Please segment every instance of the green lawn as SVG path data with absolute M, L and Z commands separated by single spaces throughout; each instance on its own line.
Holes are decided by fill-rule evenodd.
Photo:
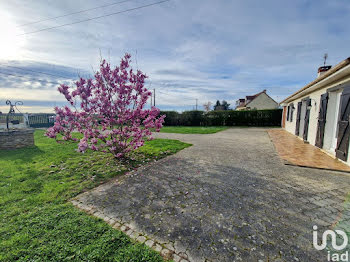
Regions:
M 209 127 L 190 126 L 164 126 L 161 130 L 160 132 L 167 133 L 172 133 L 191 134 L 211 134 L 228 129 L 228 127 L 220 126 L 222 127 L 207 126 Z
M 145 246 L 134 242 L 123 233 L 113 229 L 103 221 L 88 215 L 74 207 L 67 201 L 85 190 L 90 189 L 111 178 L 125 173 L 129 169 L 134 168 L 142 163 L 150 161 L 178 151 L 191 145 L 175 140 L 158 139 L 146 143 L 135 156 L 135 160 L 121 163 L 116 161 L 109 155 L 93 152 L 82 154 L 75 152 L 75 143 L 57 144 L 54 140 L 43 137 L 44 131 L 38 129 L 35 133 L 36 147 L 11 151 L 0 151 L 0 261 L 154 261 L 162 261 L 161 257 L 155 252 Z

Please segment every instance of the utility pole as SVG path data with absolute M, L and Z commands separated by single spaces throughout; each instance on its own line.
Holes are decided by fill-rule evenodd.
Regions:
M 154 88 L 154 97 L 153 102 L 155 107 L 156 106 L 156 102 L 155 104 L 156 100 L 156 93 Z
M 196 108 L 195 106 L 196 110 L 195 108 L 196 112 L 198 109 L 198 99 L 196 99 Z

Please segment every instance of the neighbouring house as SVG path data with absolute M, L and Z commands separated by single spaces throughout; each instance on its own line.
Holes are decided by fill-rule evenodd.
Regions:
M 283 110 L 282 127 L 287 131 L 299 137 L 305 141 L 317 147 L 350 165 L 350 158 L 348 158 L 350 129 L 349 121 L 350 113 L 350 58 L 348 58 L 332 68 L 331 66 L 323 66 L 318 69 L 318 76 L 316 79 L 282 101 Z
M 215 112 L 216 111 L 220 111 L 229 110 L 230 108 L 230 104 L 228 104 L 226 100 L 223 100 L 220 104 L 220 102 L 218 99 L 217 101 L 213 108 Z
M 246 98 L 238 99 L 236 102 L 236 110 L 256 110 L 271 109 L 275 109 L 279 107 L 278 103 L 272 99 L 268 94 L 267 96 L 266 90 L 263 90 L 263 91 L 257 94 L 250 96 L 246 96 Z

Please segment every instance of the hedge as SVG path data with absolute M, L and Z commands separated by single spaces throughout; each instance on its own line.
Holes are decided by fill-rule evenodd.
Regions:
M 282 109 L 276 109 L 272 110 L 261 110 L 239 111 L 232 110 L 222 111 L 211 111 L 207 113 L 203 111 L 186 111 L 182 113 L 179 113 L 175 111 L 162 111 L 161 114 L 165 114 L 166 116 L 164 125 L 167 126 L 280 126 L 281 124 L 282 113 Z

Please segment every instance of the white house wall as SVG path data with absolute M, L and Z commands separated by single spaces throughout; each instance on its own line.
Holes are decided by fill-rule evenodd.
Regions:
M 293 134 L 295 134 L 297 114 L 298 108 L 298 102 L 301 102 L 303 99 L 310 98 L 312 106 L 310 112 L 308 135 L 307 141 L 312 145 L 315 145 L 317 132 L 318 118 L 319 111 L 320 107 L 320 99 L 322 94 L 326 93 L 329 88 L 335 87 L 341 85 L 341 84 L 350 86 L 350 76 L 341 80 L 328 85 L 323 88 L 306 95 L 290 102 L 286 103 L 287 106 L 293 103 L 295 108 L 293 114 L 293 121 L 291 122 L 286 120 L 285 125 L 285 130 Z M 350 164 L 350 157 L 349 155 L 347 163 Z M 327 127 L 327 121 L 326 123 L 326 129 Z M 337 120 L 335 122 L 337 125 Z M 302 134 L 299 135 L 302 137 Z M 349 154 L 350 156 L 350 149 Z

